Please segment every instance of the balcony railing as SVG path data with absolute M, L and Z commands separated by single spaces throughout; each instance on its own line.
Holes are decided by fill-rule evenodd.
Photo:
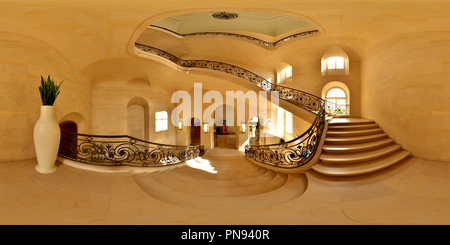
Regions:
M 119 166 L 126 165 L 131 166 L 152 167 L 163 166 L 181 163 L 187 160 L 193 159 L 204 155 L 204 147 L 201 145 L 184 146 L 160 144 L 139 139 L 125 135 L 113 136 L 78 134 L 69 132 L 61 131 L 61 136 L 60 147 L 58 155 L 74 161 L 90 164 L 108 166 Z
M 250 71 L 240 67 L 225 63 L 215 61 L 203 60 L 183 60 L 169 53 L 154 47 L 136 43 L 135 46 L 137 52 L 154 55 L 172 62 L 180 67 L 187 68 L 195 68 L 208 69 L 231 74 L 248 81 L 268 92 L 278 92 L 279 98 L 294 104 L 317 115 L 311 127 L 299 137 L 290 141 L 271 145 L 247 145 L 245 149 L 245 155 L 249 158 L 262 163 L 282 168 L 294 168 L 302 166 L 309 162 L 317 151 L 324 129 L 326 114 L 326 101 L 319 97 L 299 90 L 279 85 L 273 84 L 264 78 Z M 329 113 L 333 114 L 338 112 L 330 109 Z
M 346 116 L 350 115 L 350 105 L 346 104 L 337 104 L 333 102 L 329 101 L 326 101 L 326 113 L 336 116 Z

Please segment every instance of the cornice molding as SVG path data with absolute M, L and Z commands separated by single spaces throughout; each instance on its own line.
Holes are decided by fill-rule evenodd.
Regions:
M 290 35 L 286 37 L 280 39 L 274 42 L 269 42 L 253 37 L 246 35 L 232 33 L 224 32 L 202 32 L 183 34 L 178 33 L 166 28 L 154 25 L 151 25 L 151 27 L 169 32 L 179 37 L 185 37 L 208 36 L 222 36 L 239 38 L 255 42 L 268 48 L 275 48 L 279 45 L 299 37 L 311 36 L 315 36 L 320 34 L 319 30 L 311 30 L 305 31 Z

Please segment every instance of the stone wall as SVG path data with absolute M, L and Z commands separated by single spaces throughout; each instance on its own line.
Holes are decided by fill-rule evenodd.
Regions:
M 375 46 L 368 55 L 362 66 L 361 103 L 363 116 L 374 119 L 386 132 L 407 150 L 415 156 L 427 159 L 443 161 L 450 160 L 450 46 L 450 32 L 420 32 L 402 35 L 387 40 Z

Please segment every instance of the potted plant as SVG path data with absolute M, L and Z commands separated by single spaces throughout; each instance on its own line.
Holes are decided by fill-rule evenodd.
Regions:
M 40 117 L 35 125 L 33 135 L 36 154 L 38 163 L 35 168 L 39 173 L 51 173 L 57 170 L 55 164 L 58 152 L 61 134 L 59 126 L 54 116 L 54 109 L 53 105 L 60 92 L 59 89 L 63 81 L 57 86 L 50 76 L 45 80 L 41 75 L 41 84 L 39 87 L 40 94 L 42 102 Z

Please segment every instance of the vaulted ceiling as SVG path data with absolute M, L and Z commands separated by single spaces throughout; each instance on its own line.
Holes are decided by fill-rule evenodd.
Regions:
M 298 31 L 305 28 L 312 27 L 312 25 L 307 22 L 297 18 L 280 14 L 261 12 L 227 11 L 209 11 L 207 12 L 199 12 L 172 16 L 158 21 L 152 25 L 167 29 L 179 34 L 184 34 L 206 32 L 226 32 L 237 33 L 242 32 L 257 33 L 273 37 L 277 37 L 293 31 Z

